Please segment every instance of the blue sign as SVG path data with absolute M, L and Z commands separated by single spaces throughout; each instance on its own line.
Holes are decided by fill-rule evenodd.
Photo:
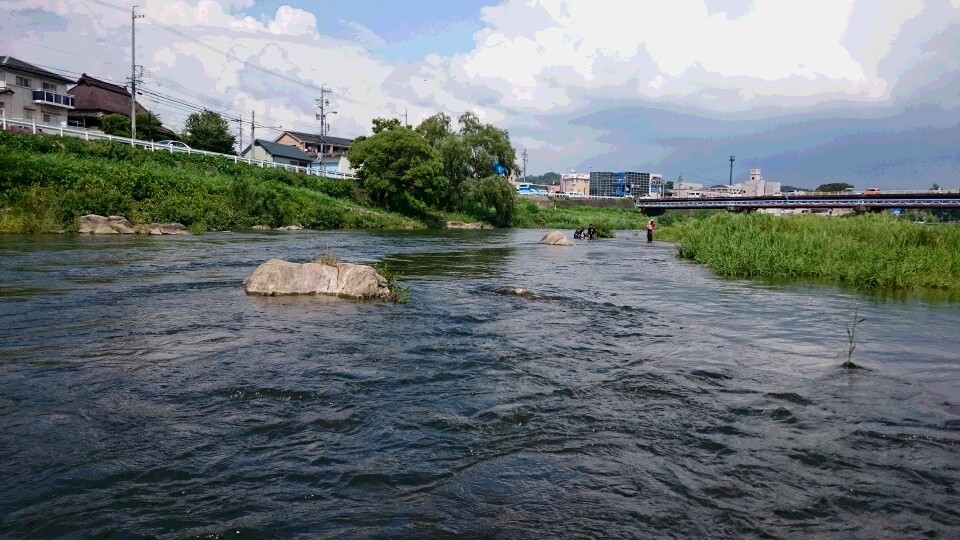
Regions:
M 495 169 L 500 176 L 502 176 L 506 175 L 506 169 L 501 163 L 500 165 L 499 159 L 495 159 L 493 163 L 493 165 Z

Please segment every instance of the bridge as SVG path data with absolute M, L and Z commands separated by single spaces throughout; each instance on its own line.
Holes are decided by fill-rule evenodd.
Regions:
M 910 191 L 908 192 L 885 192 L 868 194 L 813 193 L 800 195 L 790 194 L 756 197 L 733 197 L 636 199 L 636 206 L 642 210 L 649 209 L 725 209 L 735 211 L 764 208 L 848 208 L 870 210 L 919 208 L 930 209 L 960 208 L 960 191 Z

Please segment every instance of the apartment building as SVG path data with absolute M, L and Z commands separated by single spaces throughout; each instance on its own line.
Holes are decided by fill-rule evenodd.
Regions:
M 69 111 L 74 110 L 74 97 L 67 93 L 67 87 L 73 84 L 73 80 L 9 56 L 0 56 L 0 115 L 13 119 L 30 121 L 55 126 L 65 125 Z

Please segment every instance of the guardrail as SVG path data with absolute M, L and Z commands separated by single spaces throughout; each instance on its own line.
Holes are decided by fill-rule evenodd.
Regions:
M 264 168 L 281 168 L 291 172 L 302 174 L 322 176 L 337 179 L 356 179 L 355 175 L 267 161 L 189 148 L 180 148 L 164 145 L 158 145 L 152 141 L 146 141 L 113 135 L 81 128 L 63 126 L 28 120 L 23 120 L 0 117 L 0 128 L 7 130 L 11 127 L 18 127 L 22 130 L 27 130 L 34 134 L 50 134 L 83 138 L 88 141 L 93 140 L 106 140 L 128 144 L 148 150 L 176 153 L 184 153 L 190 155 L 201 155 L 225 158 L 237 163 L 241 163 Z

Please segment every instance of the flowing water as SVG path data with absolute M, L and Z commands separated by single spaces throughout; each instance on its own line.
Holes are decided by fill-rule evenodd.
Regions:
M 828 285 L 763 283 L 717 279 L 709 270 L 675 258 L 675 247 L 623 232 L 619 238 L 562 248 L 537 245 L 544 231 L 472 231 L 385 233 L 303 231 L 283 234 L 210 234 L 188 238 L 0 237 L 0 536 L 429 537 L 456 535 L 522 538 L 565 537 L 958 537 L 960 519 L 960 302 L 933 298 L 868 296 Z M 241 281 L 268 258 L 308 261 L 329 249 L 348 262 L 387 261 L 411 288 L 407 304 L 361 303 L 320 297 L 266 298 L 245 296 Z M 856 314 L 864 320 L 856 327 L 854 360 L 865 369 L 842 370 L 848 344 L 846 329 Z M 531 296 L 504 295 L 504 286 L 528 288 Z

